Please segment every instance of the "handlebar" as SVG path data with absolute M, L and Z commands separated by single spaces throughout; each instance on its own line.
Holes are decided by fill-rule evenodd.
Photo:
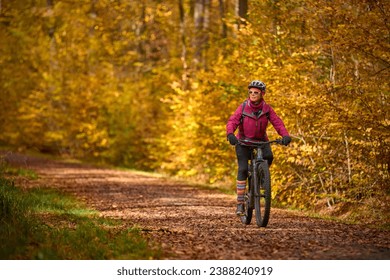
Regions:
M 252 147 L 257 147 L 261 146 L 265 144 L 277 143 L 278 144 L 283 145 L 282 143 L 282 139 L 278 139 L 269 141 L 259 141 L 247 139 L 238 139 L 238 143 L 236 144 L 240 145 Z

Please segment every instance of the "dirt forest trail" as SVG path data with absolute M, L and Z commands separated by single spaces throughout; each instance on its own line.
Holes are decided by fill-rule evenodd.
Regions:
M 57 188 L 73 194 L 86 202 L 88 206 L 97 210 L 104 216 L 123 220 L 127 225 L 140 227 L 143 234 L 151 243 L 163 248 L 163 259 L 194 260 L 244 259 L 299 260 L 337 259 L 390 259 L 390 236 L 389 231 L 368 228 L 363 226 L 345 224 L 306 217 L 304 214 L 272 208 L 270 223 L 267 228 L 258 228 L 253 220 L 249 226 L 243 225 L 235 215 L 235 196 L 223 194 L 215 190 L 196 187 L 173 180 L 134 172 L 122 171 L 93 167 L 81 164 L 73 164 L 31 157 L 8 152 L 5 159 L 12 165 L 35 170 L 40 178 L 36 180 L 23 180 L 16 183 L 25 187 L 47 186 Z

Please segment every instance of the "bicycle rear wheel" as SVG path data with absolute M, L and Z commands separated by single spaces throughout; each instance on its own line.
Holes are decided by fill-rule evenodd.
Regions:
M 248 186 L 245 191 L 244 200 L 245 211 L 243 216 L 240 217 L 242 223 L 247 225 L 251 223 L 252 216 L 254 207 L 253 206 L 253 192 L 251 192 L 253 185 L 252 177 L 250 176 L 248 179 Z
M 270 174 L 268 164 L 265 160 L 258 166 L 257 179 L 257 185 L 255 188 L 255 199 L 254 197 L 255 202 L 256 222 L 259 227 L 266 227 L 268 223 L 270 214 L 271 202 L 271 189 Z

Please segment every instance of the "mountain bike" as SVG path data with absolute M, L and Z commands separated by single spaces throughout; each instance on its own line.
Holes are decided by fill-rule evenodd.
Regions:
M 241 145 L 251 147 L 251 155 L 248 173 L 248 186 L 245 191 L 244 198 L 245 213 L 240 218 L 242 223 L 247 225 L 251 223 L 253 211 L 255 208 L 256 218 L 256 222 L 259 227 L 266 227 L 269 220 L 271 204 L 271 181 L 268 163 L 263 157 L 262 148 L 264 145 L 273 143 L 282 144 L 281 138 L 276 140 L 263 142 L 264 141 L 243 140 L 239 140 L 238 144 Z

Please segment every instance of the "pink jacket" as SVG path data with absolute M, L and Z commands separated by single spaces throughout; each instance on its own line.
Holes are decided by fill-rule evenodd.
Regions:
M 226 135 L 228 135 L 235 132 L 238 127 L 239 129 L 237 138 L 240 139 L 245 139 L 245 138 L 254 140 L 267 141 L 269 140 L 267 136 L 266 131 L 268 124 L 269 120 L 277 132 L 281 137 L 290 135 L 284 125 L 283 121 L 279 118 L 271 106 L 267 104 L 263 99 L 259 106 L 253 106 L 248 99 L 245 106 L 244 110 L 242 124 L 241 122 L 242 108 L 243 104 L 240 105 L 229 119 L 226 126 Z M 255 113 L 260 110 L 262 111 L 257 117 Z

